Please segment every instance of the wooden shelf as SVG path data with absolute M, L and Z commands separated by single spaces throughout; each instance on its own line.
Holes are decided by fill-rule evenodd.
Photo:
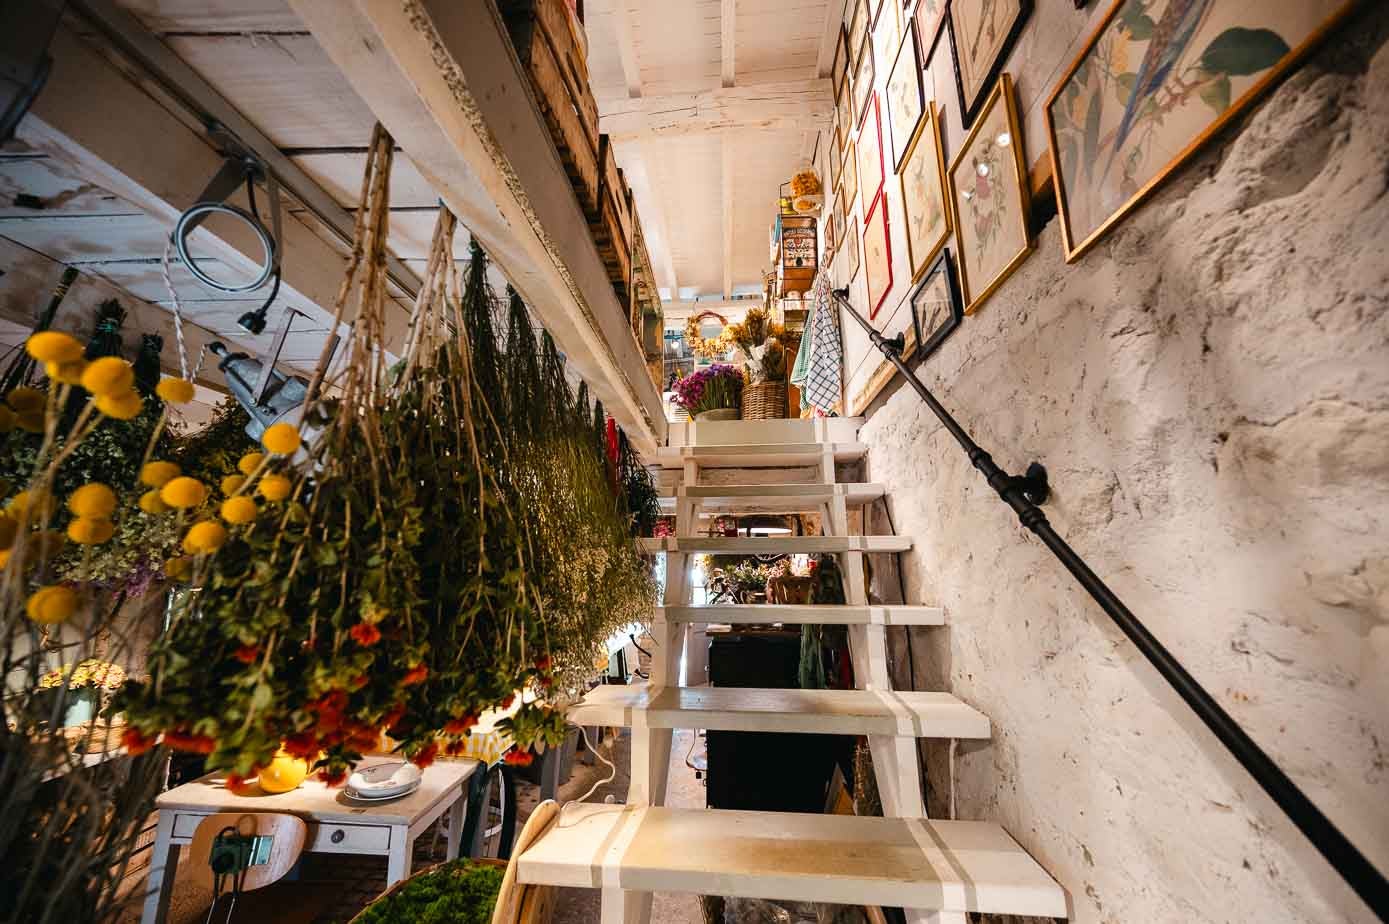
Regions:
M 678 623 L 723 624 L 775 624 L 870 625 L 903 625 L 936 626 L 945 624 L 944 612 L 940 607 L 894 605 L 880 606 L 746 604 L 663 607 L 656 610 L 656 618 Z

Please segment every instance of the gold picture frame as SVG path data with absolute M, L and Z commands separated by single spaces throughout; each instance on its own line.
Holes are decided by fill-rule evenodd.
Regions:
M 856 71 L 859 65 L 859 57 L 864 41 L 868 35 L 868 19 L 867 0 L 847 0 L 853 8 L 847 20 L 847 48 L 848 62 L 851 72 Z
M 865 120 L 860 129 L 857 140 L 858 168 L 857 182 L 859 187 L 862 214 L 866 216 L 872 204 L 884 187 L 887 174 L 883 141 L 880 96 L 875 92 L 872 97 L 870 108 L 871 117 Z
M 849 270 L 846 280 L 846 284 L 850 283 L 856 278 L 861 264 L 859 234 L 857 216 L 850 218 L 844 238 L 847 250 L 846 257 L 849 266 Z
M 905 235 L 913 284 L 919 281 L 931 265 L 932 260 L 948 241 L 954 227 L 950 197 L 947 191 L 946 165 L 939 113 L 933 99 L 928 105 L 927 113 L 910 143 L 899 176 L 906 219 Z M 934 208 L 941 210 L 938 217 Z
M 846 149 L 846 155 L 842 166 L 841 181 L 845 197 L 846 213 L 853 213 L 855 199 L 858 195 L 859 181 L 856 142 L 851 139 Z
M 1029 226 L 1029 191 L 1011 75 L 1004 72 L 993 87 L 947 174 L 955 225 L 961 286 L 967 315 L 976 312 L 999 286 L 1035 249 Z
M 1151 19 L 1129 0 L 1116 0 L 1049 96 L 1043 108 L 1066 262 L 1074 262 L 1159 188 L 1168 177 L 1291 70 L 1357 7 L 1357 0 L 1330 4 L 1323 0 L 1281 0 L 1276 4 L 1223 4 L 1215 0 L 1186 40 L 1192 51 L 1181 57 L 1161 84 L 1147 88 L 1147 101 L 1166 89 L 1171 75 L 1194 68 L 1199 80 L 1190 80 L 1164 98 L 1163 120 L 1151 129 L 1161 137 L 1135 136 L 1132 129 L 1146 117 L 1146 109 L 1135 108 L 1136 95 L 1144 89 L 1133 71 L 1115 75 L 1111 64 L 1090 71 L 1087 60 L 1101 47 L 1140 66 L 1148 49 L 1133 46 L 1149 40 L 1134 37 L 1151 29 Z M 1147 145 L 1176 153 L 1145 170 Z M 1273 28 L 1282 22 L 1293 30 L 1284 34 Z M 1103 158 L 1102 174 L 1096 181 L 1092 174 Z M 1122 158 L 1126 138 L 1135 142 Z M 1090 174 L 1088 187 L 1080 181 L 1084 174 Z M 1171 109 L 1169 103 L 1180 98 L 1179 108 Z M 1111 103 L 1122 113 L 1107 111 Z
M 852 79 L 853 117 L 852 126 L 860 131 L 868 110 L 868 104 L 873 97 L 874 71 L 874 57 L 871 45 L 866 39 Z
M 835 190 L 832 212 L 833 222 L 839 233 L 834 242 L 834 250 L 837 252 L 846 232 L 847 223 L 843 191 L 842 186 Z

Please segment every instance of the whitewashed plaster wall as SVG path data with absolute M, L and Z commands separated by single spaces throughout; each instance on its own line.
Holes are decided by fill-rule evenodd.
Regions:
M 921 370 L 926 381 L 1004 467 L 1018 472 L 1033 458 L 1048 465 L 1055 490 L 1049 518 L 1184 664 L 1383 871 L 1389 868 L 1389 178 L 1389 7 L 1369 4 L 1296 73 L 1075 265 L 1064 265 L 1056 220 L 1040 231 L 1037 251 Z M 992 718 L 994 741 L 962 749 L 956 766 L 959 815 L 1002 822 L 1071 893 L 1079 922 L 1362 922 L 1373 917 L 1110 622 L 988 488 L 913 392 L 899 388 L 864 425 L 868 479 L 887 483 L 896 530 L 917 540 L 902 562 L 908 601 L 943 604 L 950 627 L 912 631 L 917 688 L 950 690 Z M 933 815 L 946 812 L 949 774 L 945 747 L 926 748 Z

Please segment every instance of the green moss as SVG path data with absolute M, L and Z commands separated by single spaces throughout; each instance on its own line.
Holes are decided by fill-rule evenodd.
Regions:
M 388 897 L 372 903 L 361 915 L 359 924 L 486 924 L 490 921 L 505 871 L 503 867 L 488 865 L 473 865 L 469 860 L 461 859 L 443 865 L 431 872 L 417 876 Z

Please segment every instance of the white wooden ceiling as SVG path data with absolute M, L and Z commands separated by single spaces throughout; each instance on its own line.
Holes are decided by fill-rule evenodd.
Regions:
M 769 270 L 768 235 L 780 187 L 812 153 L 815 135 L 832 100 L 827 79 L 844 0 L 588 0 L 585 7 L 591 85 L 600 109 L 600 129 L 614 135 L 614 152 L 632 187 L 660 286 L 669 300 L 721 297 L 761 292 L 763 274 Z

